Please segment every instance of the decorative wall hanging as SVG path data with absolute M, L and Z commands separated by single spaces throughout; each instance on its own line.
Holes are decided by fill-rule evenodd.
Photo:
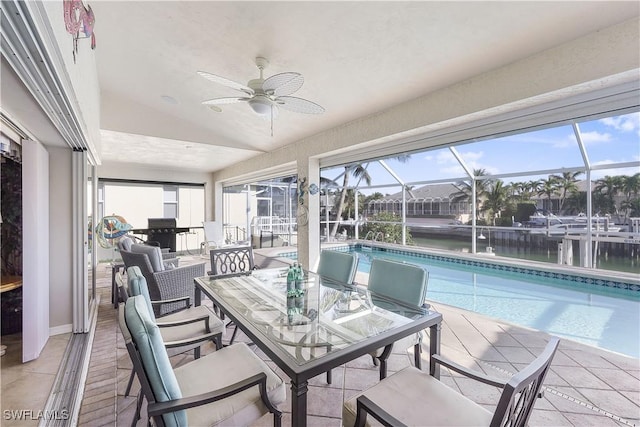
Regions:
M 90 6 L 84 4 L 82 0 L 63 0 L 64 18 L 66 30 L 73 36 L 73 54 L 74 64 L 76 61 L 76 54 L 78 50 L 78 40 L 81 38 L 91 38 L 91 49 L 95 49 L 96 45 L 96 40 L 94 30 L 95 20 L 95 16 Z M 84 37 L 80 37 L 80 31 L 84 32 Z
M 307 179 L 306 177 L 302 177 L 299 181 L 298 192 L 298 203 L 300 206 L 304 205 L 304 195 L 307 190 Z

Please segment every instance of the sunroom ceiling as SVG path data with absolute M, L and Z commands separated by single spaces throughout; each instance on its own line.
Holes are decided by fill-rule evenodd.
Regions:
M 96 53 L 101 94 L 102 162 L 152 163 L 158 167 L 214 171 L 238 161 L 283 146 L 393 106 L 637 16 L 637 2 L 223 2 L 119 2 L 95 1 L 91 5 L 95 12 L 98 41 Z M 303 86 L 295 95 L 322 105 L 327 111 L 322 115 L 305 115 L 282 110 L 274 123 L 271 137 L 270 122 L 259 117 L 245 103 L 226 105 L 220 114 L 200 104 L 205 99 L 237 95 L 234 91 L 206 80 L 195 73 L 202 69 L 244 84 L 259 75 L 254 62 L 257 55 L 270 60 L 265 76 L 287 71 L 298 71 L 306 78 Z

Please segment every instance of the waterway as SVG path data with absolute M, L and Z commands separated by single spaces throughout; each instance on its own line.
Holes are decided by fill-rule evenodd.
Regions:
M 536 261 L 552 263 L 556 264 L 558 259 L 557 241 L 550 240 L 544 245 L 503 245 L 494 240 L 490 243 L 494 253 L 499 256 Z M 596 265 L 598 269 L 617 271 L 640 274 L 640 250 L 630 251 L 625 251 L 621 254 L 610 246 L 602 245 L 596 257 Z M 438 236 L 429 237 L 421 236 L 412 236 L 413 245 L 428 248 L 432 248 L 471 253 L 471 242 L 458 239 L 449 239 Z M 486 239 L 477 243 L 477 252 L 485 252 L 490 242 Z M 579 267 L 579 250 L 578 245 L 574 244 L 573 264 Z

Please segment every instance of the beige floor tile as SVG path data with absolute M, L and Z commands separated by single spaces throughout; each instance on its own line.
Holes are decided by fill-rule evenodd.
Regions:
M 598 390 L 587 388 L 578 388 L 579 392 L 592 402 L 594 406 L 624 418 L 631 419 L 640 419 L 640 408 L 631 401 L 616 391 L 614 390 Z

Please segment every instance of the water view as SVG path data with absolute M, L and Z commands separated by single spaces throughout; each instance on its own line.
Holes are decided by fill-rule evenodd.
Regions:
M 557 241 L 551 241 L 544 247 L 535 246 L 529 247 L 510 245 L 502 245 L 492 240 L 491 247 L 497 256 L 550 263 L 557 263 L 558 255 Z M 598 252 L 596 266 L 600 269 L 640 274 L 640 250 L 630 251 L 625 255 L 620 255 L 604 245 Z M 471 253 L 471 243 L 466 241 L 450 239 L 439 237 L 422 237 L 414 236 L 412 239 L 415 246 Z M 579 266 L 579 249 L 578 244 L 574 245 L 573 266 Z M 489 244 L 487 240 L 477 242 L 477 252 L 485 252 Z

